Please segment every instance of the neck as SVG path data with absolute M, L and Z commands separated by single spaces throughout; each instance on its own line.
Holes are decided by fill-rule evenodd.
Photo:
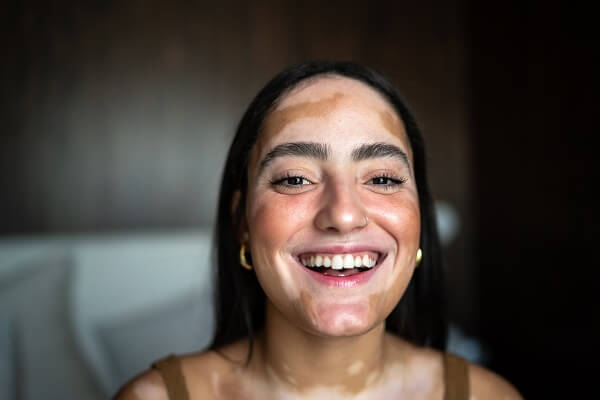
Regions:
M 385 362 L 385 327 L 383 322 L 364 334 L 350 337 L 326 337 L 305 331 L 292 324 L 271 304 L 267 301 L 265 328 L 257 342 L 261 360 L 265 368 L 266 379 L 283 387 L 287 390 L 304 391 L 319 387 L 334 387 L 348 393 L 357 393 L 364 390 L 382 375 Z

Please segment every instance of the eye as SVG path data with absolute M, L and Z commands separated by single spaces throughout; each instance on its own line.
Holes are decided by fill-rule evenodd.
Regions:
M 386 191 L 395 189 L 399 189 L 407 180 L 407 178 L 399 177 L 394 177 L 386 175 L 380 175 L 369 179 L 367 183 L 377 190 L 386 190 Z
M 300 176 L 290 176 L 292 177 L 287 177 L 278 181 L 277 182 L 277 183 L 289 186 L 298 186 L 306 184 L 311 184 L 311 182 L 304 178 Z
M 271 183 L 276 189 L 289 191 L 292 190 L 300 190 L 304 187 L 308 185 L 312 185 L 314 183 L 304 177 L 300 175 L 290 175 L 286 176 L 272 180 Z
M 387 186 L 391 184 L 398 184 L 401 182 L 397 180 L 393 180 L 392 178 L 384 176 L 379 177 L 371 178 L 372 184 L 381 185 L 385 185 Z

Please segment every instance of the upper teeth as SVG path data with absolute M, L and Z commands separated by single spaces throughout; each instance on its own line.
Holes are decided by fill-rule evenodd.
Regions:
M 336 255 L 320 255 L 302 256 L 301 261 L 303 265 L 311 267 L 325 267 L 339 270 L 344 268 L 347 269 L 363 267 L 371 268 L 376 265 L 376 259 L 368 254 L 338 254 Z

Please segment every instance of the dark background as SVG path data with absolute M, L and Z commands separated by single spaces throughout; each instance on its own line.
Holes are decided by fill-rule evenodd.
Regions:
M 360 61 L 381 71 L 394 81 L 420 120 L 428 147 L 433 194 L 456 208 L 461 218 L 461 235 L 447 247 L 450 319 L 488 346 L 492 356 L 486 366 L 506 377 L 528 398 L 569 398 L 577 389 L 570 384 L 585 373 L 579 365 L 592 338 L 588 317 L 580 317 L 581 299 L 598 286 L 584 274 L 595 265 L 585 257 L 598 226 L 591 221 L 592 201 L 583 191 L 591 176 L 592 92 L 586 76 L 593 74 L 592 38 L 581 10 L 575 24 L 559 2 L 451 2 L 431 1 L 288 3 L 274 7 L 268 2 L 129 1 L 113 2 L 7 2 L 3 8 L 2 123 L 0 145 L 0 236 L 15 236 L 193 229 L 211 224 L 223 159 L 238 119 L 253 95 L 275 73 L 290 63 L 311 59 L 340 59 Z
M 594 215 L 590 188 L 598 181 L 594 166 L 594 137 L 597 132 L 595 117 L 597 103 L 591 85 L 596 60 L 592 18 L 584 5 L 568 7 L 557 2 L 526 1 L 522 3 L 512 2 L 500 7 L 490 7 L 475 2 L 469 7 L 471 62 L 471 105 L 474 206 L 476 210 L 474 244 L 477 267 L 481 273 L 479 296 L 480 310 L 478 323 L 480 335 L 495 346 L 493 367 L 511 377 L 527 398 L 573 398 L 578 394 L 586 393 L 591 371 L 583 366 L 597 336 L 591 330 L 596 313 L 593 309 L 592 293 L 597 292 L 594 270 L 598 264 L 594 255 L 592 238 L 598 238 L 598 223 Z

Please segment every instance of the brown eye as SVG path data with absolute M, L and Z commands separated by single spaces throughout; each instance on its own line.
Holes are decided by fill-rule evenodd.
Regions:
M 272 185 L 290 188 L 296 188 L 312 184 L 312 182 L 305 178 L 301 176 L 288 176 L 283 178 L 272 181 Z
M 391 181 L 391 179 L 387 177 L 377 177 L 372 179 L 372 183 L 378 185 L 388 185 Z
M 378 177 L 372 178 L 371 183 L 376 185 L 380 185 L 391 186 L 399 185 L 405 182 L 405 180 L 398 179 L 394 179 L 390 177 L 380 176 L 382 177 Z
M 303 184 L 304 179 L 300 177 L 288 177 L 286 180 L 286 184 L 293 186 Z
M 379 175 L 381 176 L 376 176 L 368 180 L 368 185 L 370 185 L 372 189 L 379 191 L 388 192 L 394 192 L 398 191 L 407 180 L 407 178 L 399 178 L 383 175 Z

